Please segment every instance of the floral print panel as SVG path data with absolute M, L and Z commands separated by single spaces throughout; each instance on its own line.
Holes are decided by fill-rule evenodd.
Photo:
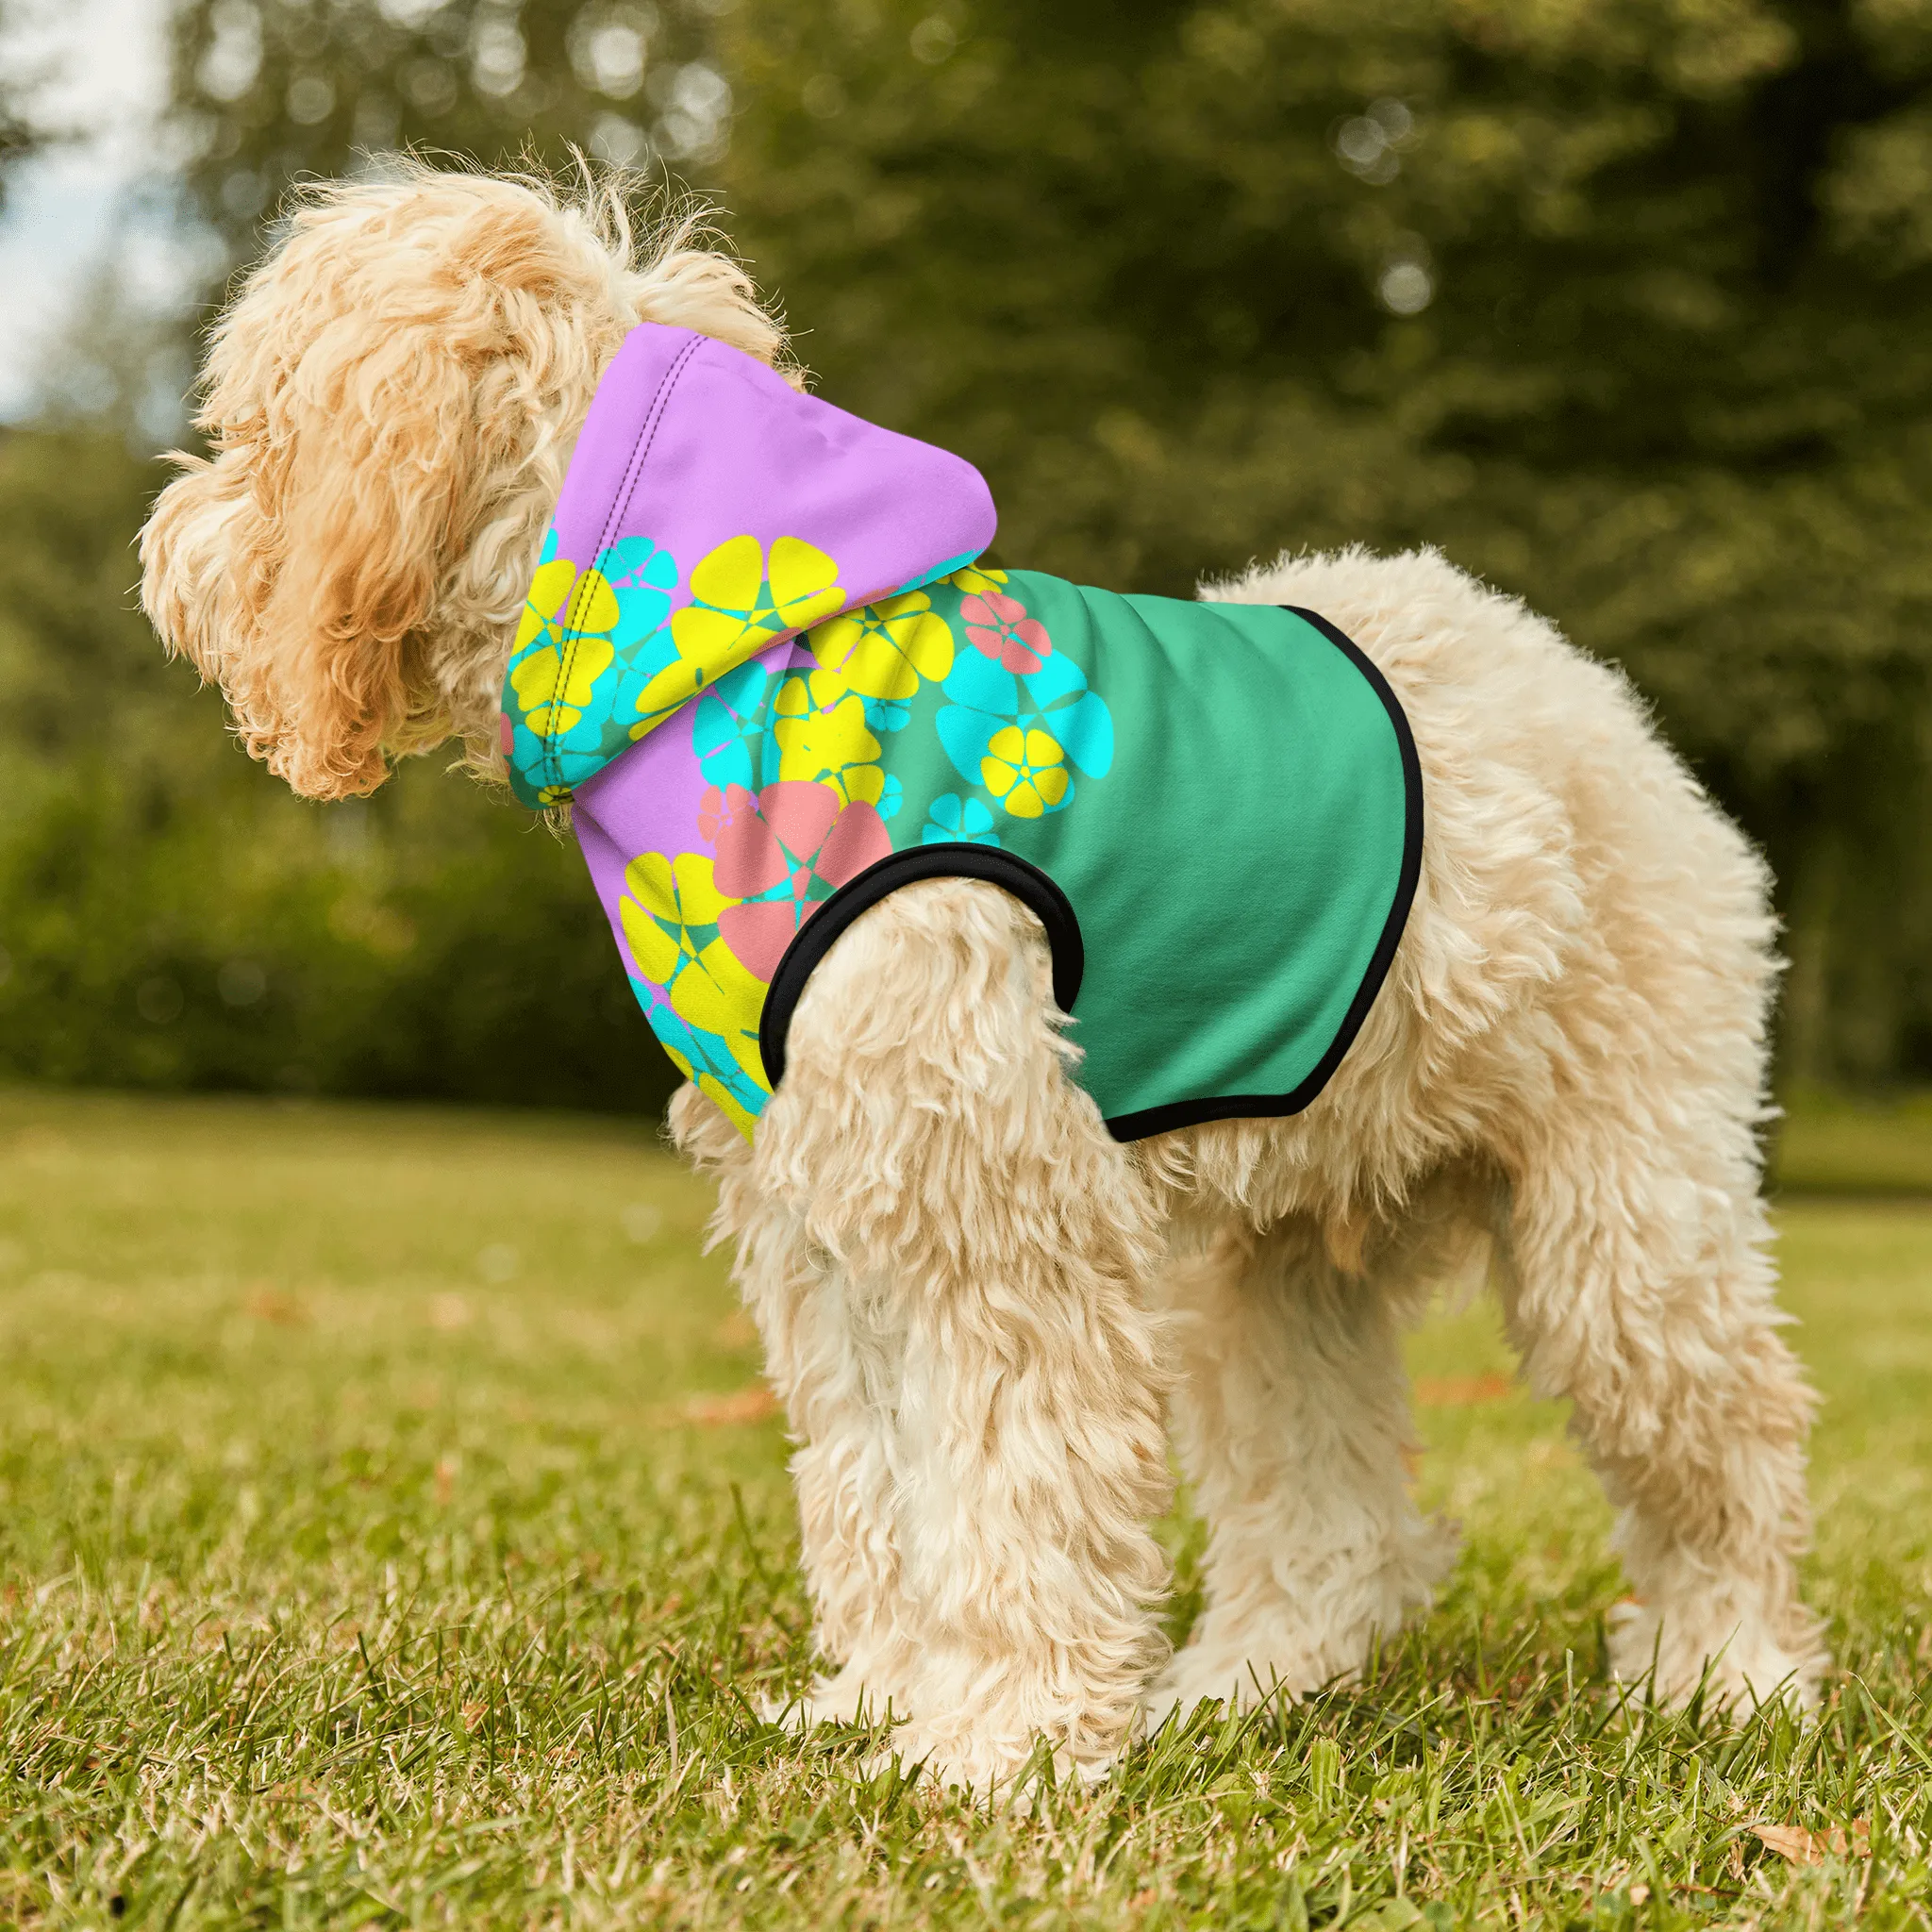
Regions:
M 532 590 L 508 685 L 518 715 L 506 715 L 506 733 L 545 741 L 560 795 L 608 760 L 610 745 L 652 736 L 658 765 L 696 766 L 698 787 L 664 789 L 695 799 L 694 811 L 660 813 L 656 843 L 625 863 L 616 918 L 641 1006 L 671 1058 L 747 1135 L 771 1093 L 758 1044 L 766 990 L 798 932 L 838 891 L 899 848 L 951 843 L 1000 848 L 1022 824 L 1074 809 L 1085 785 L 1107 775 L 1114 743 L 1108 706 L 1005 572 L 968 566 L 926 586 L 829 617 L 786 643 L 781 634 L 841 595 L 836 559 L 784 537 L 765 549 L 739 536 L 703 557 L 691 571 L 692 602 L 672 614 L 666 594 L 677 581 L 667 553 L 638 538 L 601 553 L 587 571 L 549 551 Z M 596 810 L 594 786 L 578 809 Z

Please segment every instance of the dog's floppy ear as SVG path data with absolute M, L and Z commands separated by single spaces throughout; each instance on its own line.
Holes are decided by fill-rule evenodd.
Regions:
M 493 752 L 502 662 L 573 443 L 603 369 L 638 320 L 675 321 L 774 360 L 784 341 L 737 264 L 700 246 L 702 217 L 688 213 L 641 262 L 617 188 L 588 174 L 575 202 L 541 182 L 448 173 L 402 162 L 391 177 L 317 185 L 298 192 L 284 242 L 249 277 L 210 339 L 199 421 L 213 459 L 185 458 L 142 533 L 143 603 L 165 641 L 222 685 L 244 744 L 300 792 L 325 800 L 374 790 L 394 757 L 460 734 L 485 760 Z
M 251 289 L 214 338 L 204 422 L 216 441 L 213 463 L 195 463 L 162 494 L 143 541 L 145 602 L 164 638 L 221 682 L 246 747 L 304 795 L 331 799 L 372 791 L 388 774 L 384 751 L 435 734 L 433 720 L 412 718 L 403 656 L 429 614 L 466 484 L 458 473 L 475 374 L 473 358 L 438 325 L 447 317 L 330 312 L 313 328 L 316 305 L 336 308 L 311 280 L 292 249 L 263 285 Z
M 263 433 L 254 464 L 253 493 L 268 525 L 282 535 L 281 554 L 256 621 L 272 658 L 267 714 L 258 722 L 236 713 L 253 750 L 299 792 L 327 798 L 369 791 L 388 775 L 384 749 L 408 750 L 412 741 L 437 735 L 434 720 L 413 718 L 404 656 L 434 609 L 440 579 L 477 478 L 464 475 L 477 360 L 431 316 L 337 317 L 266 390 Z
M 211 463 L 180 458 L 186 472 L 162 493 L 143 538 L 144 603 L 164 639 L 221 683 L 246 747 L 303 794 L 326 799 L 370 791 L 385 778 L 388 755 L 422 748 L 450 734 L 446 693 L 429 670 L 427 627 L 482 510 L 523 469 L 558 384 L 558 344 L 589 360 L 577 317 L 609 268 L 558 257 L 557 213 L 532 193 L 486 179 L 417 175 L 389 188 L 341 184 L 312 192 L 294 218 L 287 241 L 250 278 L 210 339 L 200 423 L 215 449 Z M 513 608 L 521 585 L 495 591 Z

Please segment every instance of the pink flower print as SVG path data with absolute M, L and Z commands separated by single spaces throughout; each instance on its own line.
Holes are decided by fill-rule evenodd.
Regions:
M 749 902 L 730 907 L 719 915 L 719 933 L 737 958 L 758 977 L 768 982 L 799 928 L 831 892 L 891 851 L 891 837 L 871 803 L 844 802 L 832 787 L 795 779 L 766 786 L 756 797 L 734 786 L 723 800 L 716 819 L 714 880 L 722 893 Z
M 742 814 L 757 811 L 757 803 L 752 793 L 743 787 L 734 784 L 724 788 L 713 786 L 707 790 L 700 803 L 697 824 L 701 836 L 715 844 L 724 830 Z
M 713 841 L 716 849 L 714 876 L 720 891 L 738 900 L 755 898 L 774 889 L 816 854 L 830 832 L 841 801 L 830 788 L 805 781 L 783 781 L 767 787 L 755 796 L 741 787 L 729 787 Z
M 969 640 L 976 649 L 1012 674 L 1029 674 L 1039 671 L 1053 648 L 1046 627 L 1028 614 L 1024 606 L 1014 598 L 989 587 L 985 591 L 965 596 L 958 607 Z

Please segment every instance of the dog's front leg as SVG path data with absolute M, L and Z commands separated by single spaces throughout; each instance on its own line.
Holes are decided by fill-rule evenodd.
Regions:
M 1013 1778 L 1044 1736 L 1064 1769 L 1097 1775 L 1133 1734 L 1144 1684 L 1166 1650 L 1155 1618 L 1166 1565 L 1147 1525 L 1170 1497 L 1154 1320 L 1141 1301 L 1153 1250 L 1153 1209 L 1137 1170 L 1064 1073 L 1038 929 L 1015 902 L 990 886 L 938 882 L 904 889 L 858 922 L 816 972 L 791 1026 L 787 1077 L 760 1124 L 753 1169 L 763 1195 L 787 1203 L 843 1298 L 841 1323 L 890 1471 L 891 1616 L 874 1620 L 874 1702 L 893 1701 L 896 1753 L 947 1781 L 984 1790 Z
M 879 1325 L 846 1274 L 808 1241 L 796 1205 L 761 1184 L 752 1150 L 720 1110 L 689 1084 L 675 1095 L 670 1111 L 673 1139 L 694 1166 L 716 1175 L 720 1196 L 711 1232 L 735 1247 L 734 1278 L 764 1344 L 766 1374 L 784 1407 L 796 1448 L 790 1464 L 798 1494 L 803 1571 L 814 1610 L 814 1649 L 832 1671 L 800 1698 L 771 1702 L 771 1714 L 803 1729 L 817 1722 L 876 1719 L 905 1702 L 897 1673 L 909 1648 L 900 1634 L 898 1560 L 893 1538 L 891 1431 L 900 1338 Z

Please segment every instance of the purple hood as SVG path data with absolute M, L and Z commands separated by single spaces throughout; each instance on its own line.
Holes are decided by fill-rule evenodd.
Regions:
M 559 803 L 732 671 L 795 634 L 840 613 L 931 582 L 975 558 L 991 541 L 997 521 L 986 482 L 963 458 L 869 424 L 791 387 L 753 357 L 685 329 L 644 324 L 631 333 L 599 383 L 541 555 L 507 674 L 500 730 L 513 791 L 533 809 Z

